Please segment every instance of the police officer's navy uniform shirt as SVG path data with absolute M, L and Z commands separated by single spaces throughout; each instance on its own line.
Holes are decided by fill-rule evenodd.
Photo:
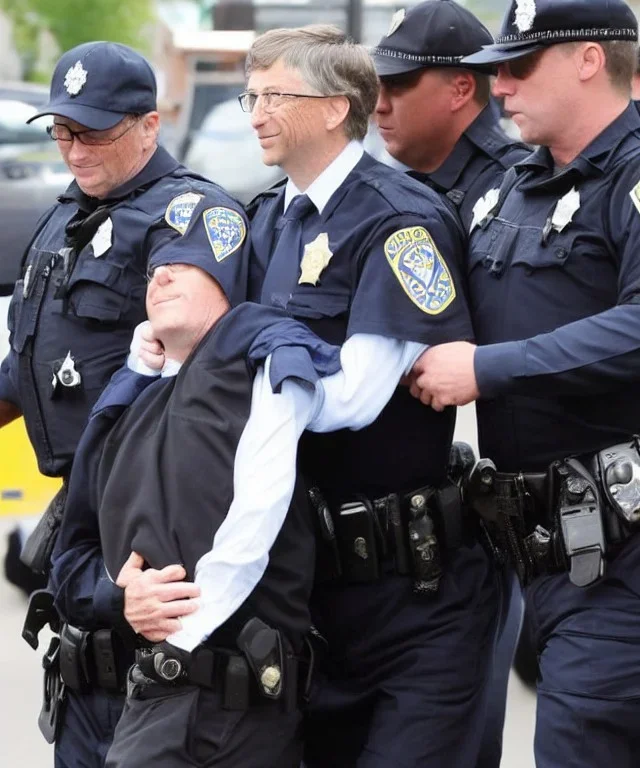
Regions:
M 305 192 L 318 208 L 303 220 L 303 244 L 298 275 L 279 274 L 282 291 L 288 298 L 285 309 L 329 342 L 340 344 L 357 334 L 378 336 L 382 349 L 387 338 L 429 345 L 473 336 L 459 278 L 464 235 L 453 211 L 434 191 L 396 171 L 378 163 L 352 144 Z M 304 469 L 333 501 L 358 492 L 376 496 L 443 480 L 454 423 L 453 410 L 439 415 L 412 399 L 407 389 L 399 388 L 375 423 L 359 432 L 339 431 L 328 436 L 304 435 L 302 446 Z M 254 297 L 260 296 L 260 283 L 267 269 L 277 265 L 269 260 L 277 244 L 275 228 L 284 207 L 285 187 L 268 191 L 250 207 Z M 309 279 L 310 259 L 319 251 L 326 258 L 316 283 Z M 369 377 L 384 377 L 380 357 L 363 358 Z M 314 194 L 319 181 L 324 194 Z M 345 162 L 352 167 L 345 173 Z M 325 185 L 327 177 L 335 180 Z
M 481 397 L 478 410 L 482 454 L 492 457 L 504 471 L 543 470 L 550 461 L 569 455 L 602 449 L 640 431 L 640 401 L 637 388 L 640 364 L 640 117 L 633 103 L 570 164 L 556 170 L 547 148 L 541 148 L 518 166 L 519 178 L 494 219 L 489 218 L 472 232 L 468 267 L 473 320 L 479 346 L 475 355 L 475 369 Z
M 462 135 L 449 155 L 437 170 L 428 174 L 414 173 L 415 177 L 429 184 L 435 189 L 447 195 L 458 209 L 466 231 L 469 232 L 474 218 L 474 208 L 478 200 L 488 192 L 499 187 L 506 170 L 529 155 L 531 150 L 524 145 L 509 138 L 500 127 L 491 105 L 487 105 Z
M 21 279 L 17 282 L 9 312 L 11 350 L 0 371 L 0 398 L 18 403 L 24 414 L 27 429 L 42 471 L 49 475 L 67 475 L 71 460 L 90 409 L 112 374 L 123 364 L 134 327 L 144 319 L 145 274 L 149 249 L 185 231 L 189 213 L 203 196 L 214 204 L 238 210 L 240 206 L 225 194 L 221 188 L 189 172 L 160 147 L 139 174 L 102 200 L 87 197 L 73 181 L 32 241 L 26 257 Z

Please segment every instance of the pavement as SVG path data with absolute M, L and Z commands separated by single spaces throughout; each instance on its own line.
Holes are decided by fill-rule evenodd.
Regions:
M 0 723 L 0 767 L 48 768 L 53 765 L 52 748 L 46 744 L 37 727 L 37 720 L 41 701 L 42 679 L 40 659 L 49 642 L 42 632 L 40 650 L 36 653 L 23 641 L 20 634 L 26 606 L 26 599 L 0 576 L 0 637 L 2 652 L 0 656 L 0 695 L 2 699 Z M 509 688 L 502 768 L 535 768 L 532 749 L 535 711 L 535 696 L 512 674 Z M 472 407 L 459 410 L 457 438 L 475 444 L 475 420 Z M 0 562 L 4 561 L 6 535 L 16 522 L 10 517 L 0 517 Z

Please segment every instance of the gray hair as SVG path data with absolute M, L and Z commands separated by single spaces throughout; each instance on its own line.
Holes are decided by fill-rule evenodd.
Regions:
M 369 120 L 375 108 L 378 95 L 378 80 L 372 60 L 364 46 L 354 43 L 337 27 L 330 25 L 311 25 L 295 29 L 275 29 L 268 31 L 256 39 L 249 51 L 246 62 L 247 79 L 253 71 L 268 69 L 280 59 L 287 67 L 298 71 L 308 85 L 321 95 L 330 96 L 347 96 L 350 107 L 345 124 L 345 131 L 349 139 L 363 140 L 367 132 Z

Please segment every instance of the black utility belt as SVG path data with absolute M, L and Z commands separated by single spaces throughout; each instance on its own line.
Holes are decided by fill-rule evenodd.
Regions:
M 296 657 L 280 631 L 269 626 L 256 616 L 246 622 L 237 637 L 237 650 L 208 643 L 200 645 L 190 653 L 178 652 L 165 644 L 136 649 L 135 665 L 129 672 L 127 683 L 127 696 L 134 698 L 152 698 L 166 694 L 168 689 L 194 685 L 220 693 L 221 709 L 245 711 L 253 706 L 271 703 L 290 713 L 299 707 L 302 699 L 308 695 L 312 668 L 312 654 Z
M 124 693 L 126 685 L 126 672 L 134 660 L 133 651 L 126 649 L 116 632 L 109 629 L 104 629 L 88 632 L 64 623 L 60 632 L 59 659 L 60 675 L 65 685 L 77 692 L 86 692 L 96 687 L 112 693 Z
M 392 494 L 373 500 L 361 496 L 331 508 L 317 488 L 311 488 L 309 494 L 318 525 L 316 561 L 316 582 L 368 583 L 377 581 L 385 573 L 392 571 L 400 575 L 411 576 L 414 581 L 414 591 L 421 593 L 433 593 L 437 591 L 442 574 L 442 567 L 448 553 L 477 540 L 478 527 L 474 517 L 467 514 L 463 506 L 460 490 L 457 485 L 451 484 L 441 489 L 425 486 L 407 494 Z
M 567 571 L 575 586 L 586 587 L 598 581 L 604 574 L 607 560 L 614 558 L 628 539 L 640 530 L 640 441 L 635 437 L 629 442 L 616 445 L 589 456 L 571 457 L 552 463 L 546 473 L 499 474 L 491 461 L 484 459 L 476 463 L 464 486 L 465 501 L 480 517 L 484 531 L 497 559 L 510 562 L 515 568 L 521 583 L 526 586 L 539 575 Z

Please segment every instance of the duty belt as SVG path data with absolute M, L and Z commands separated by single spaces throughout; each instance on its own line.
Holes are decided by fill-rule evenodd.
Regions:
M 91 632 L 84 631 L 66 624 L 61 628 L 59 657 L 61 678 L 68 687 L 77 692 L 85 692 L 93 688 L 99 688 L 112 693 L 124 693 L 126 684 L 126 673 L 133 660 L 133 651 L 126 648 L 116 632 L 108 629 L 102 629 Z
M 167 694 L 167 689 L 189 685 L 207 688 L 220 694 L 221 708 L 229 710 L 246 710 L 253 705 L 270 701 L 288 712 L 295 710 L 307 696 L 310 687 L 314 656 L 310 641 L 306 644 L 302 655 L 296 656 L 280 632 L 255 617 L 246 622 L 236 640 L 237 648 L 233 649 L 208 642 L 195 648 L 193 653 L 179 652 L 164 644 L 136 649 L 135 664 L 128 674 L 127 695 L 134 698 L 153 698 Z
M 368 583 L 378 580 L 384 572 L 395 571 L 398 575 L 413 576 L 414 591 L 418 593 L 433 593 L 437 591 L 442 574 L 442 568 L 448 554 L 461 546 L 473 543 L 478 537 L 478 524 L 475 515 L 468 514 L 463 506 L 459 487 L 452 483 L 439 490 L 426 486 L 405 494 L 392 494 L 372 500 L 360 495 L 331 509 L 318 488 L 311 488 L 309 495 L 319 526 L 317 549 L 316 582 Z
M 479 516 L 484 533 L 498 561 L 509 562 L 514 566 L 522 584 L 526 586 L 539 575 L 567 571 L 572 582 L 579 587 L 589 586 L 603 576 L 607 559 L 614 558 L 626 540 L 634 534 L 640 525 L 640 452 L 637 438 L 629 444 L 619 444 L 588 457 L 571 457 L 552 463 L 546 473 L 498 473 L 492 461 L 483 459 L 476 463 L 464 485 L 464 500 Z

